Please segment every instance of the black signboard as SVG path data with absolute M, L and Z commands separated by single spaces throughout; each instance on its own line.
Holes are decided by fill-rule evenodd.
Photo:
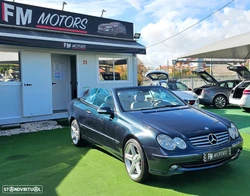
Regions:
M 133 24 L 128 22 L 120 21 L 98 17 L 80 14 L 59 10 L 51 9 L 12 2 L 0 0 L 0 10 L 1 14 L 0 25 L 13 26 L 23 28 L 29 28 L 42 30 L 59 31 L 71 33 L 100 36 L 105 37 L 112 37 L 128 39 L 133 39 Z

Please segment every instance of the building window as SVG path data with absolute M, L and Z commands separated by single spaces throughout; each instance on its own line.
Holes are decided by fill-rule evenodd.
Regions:
M 128 59 L 126 58 L 115 58 L 103 57 L 99 57 L 99 77 L 101 81 L 109 81 L 124 80 L 128 80 Z
M 0 82 L 11 82 L 20 81 L 20 72 L 19 57 L 19 53 L 5 52 L 0 52 Z

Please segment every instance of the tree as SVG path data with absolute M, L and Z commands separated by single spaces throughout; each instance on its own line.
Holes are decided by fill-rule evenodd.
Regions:
M 148 70 L 140 59 L 137 59 L 138 64 L 137 65 L 137 72 L 138 86 L 142 85 L 143 79 L 144 79 L 144 75 Z

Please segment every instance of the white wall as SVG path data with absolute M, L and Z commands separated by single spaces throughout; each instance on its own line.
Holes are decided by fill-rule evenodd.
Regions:
M 112 88 L 126 86 L 132 86 L 137 84 L 137 81 L 135 82 L 137 79 L 137 74 L 134 74 L 135 69 L 134 68 L 135 66 L 137 71 L 137 64 L 133 66 L 134 63 L 136 62 L 133 55 L 127 54 L 121 55 L 123 54 L 115 54 L 85 53 L 81 53 L 77 55 L 77 70 L 78 92 L 78 97 L 80 97 L 87 88 L 103 87 L 104 88 Z M 109 81 L 99 81 L 99 70 L 98 57 L 106 57 L 104 56 L 111 57 L 124 57 L 128 58 L 128 66 L 129 64 L 128 71 L 128 81 L 115 81 L 117 82 Z M 87 64 L 83 64 L 83 61 L 87 62 Z
M 137 64 L 136 57 L 131 54 L 114 54 L 112 53 L 108 54 L 104 53 L 84 52 L 60 50 L 50 50 L 50 51 L 31 48 L 20 49 L 22 74 L 21 82 L 0 82 L 0 124 L 7 124 L 25 122 L 39 120 L 46 120 L 50 119 L 63 118 L 67 117 L 67 113 L 61 114 L 49 114 L 52 109 L 52 100 L 51 77 L 51 53 L 55 53 L 69 55 L 76 55 L 77 57 L 76 61 L 78 88 L 78 97 L 80 97 L 86 88 L 101 87 L 108 88 L 137 85 Z M 128 58 L 128 81 L 118 81 L 120 82 L 107 81 L 103 82 L 99 81 L 99 66 L 98 57 L 104 57 L 102 56 L 115 57 L 123 57 Z M 32 83 L 32 87 L 34 90 L 35 94 L 31 94 L 26 101 L 28 111 L 26 111 L 27 115 L 23 115 L 24 110 L 22 109 L 24 100 L 22 98 L 23 94 L 22 90 L 23 88 L 22 83 Z M 18 52 L 15 46 L 13 51 Z M 83 61 L 87 61 L 87 64 L 84 64 Z M 41 112 L 42 108 L 46 110 Z M 32 112 L 32 116 L 28 115 Z M 3 47 L 1 50 L 5 50 Z M 29 78 L 29 74 L 32 74 Z M 37 95 L 40 93 L 41 91 L 41 95 Z M 13 50 L 8 49 L 9 51 Z M 42 86 L 38 85 L 42 84 Z
M 9 118 L 19 117 L 22 115 L 21 104 L 21 82 L 0 82 L 0 119 L 4 119 Z

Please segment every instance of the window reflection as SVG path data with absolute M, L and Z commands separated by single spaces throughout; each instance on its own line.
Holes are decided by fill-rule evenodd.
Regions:
M 20 72 L 19 59 L 19 55 L 18 53 L 6 52 L 0 52 L 0 82 L 11 82 L 20 81 Z
M 128 80 L 128 60 L 125 58 L 115 58 L 103 57 L 99 57 L 99 79 L 102 80 L 108 81 L 121 80 Z

